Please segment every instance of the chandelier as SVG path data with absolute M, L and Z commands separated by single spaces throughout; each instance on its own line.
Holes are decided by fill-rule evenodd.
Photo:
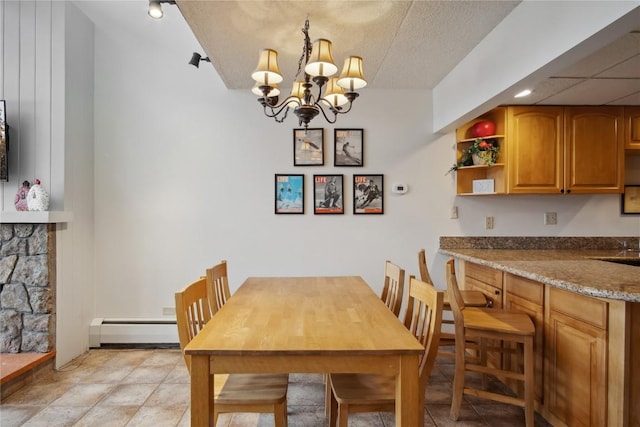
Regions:
M 363 71 L 363 61 L 361 57 L 351 56 L 345 59 L 343 70 L 338 77 L 332 77 L 338 70 L 332 56 L 332 44 L 329 40 L 320 38 L 311 43 L 309 35 L 309 20 L 306 19 L 302 31 L 304 35 L 304 43 L 295 78 L 290 96 L 279 102 L 280 91 L 277 84 L 284 80 L 277 64 L 277 51 L 270 49 L 261 50 L 257 67 L 251 76 L 256 82 L 251 92 L 259 96 L 258 100 L 263 107 L 265 115 L 282 124 L 291 108 L 299 120 L 299 125 L 307 129 L 310 121 L 321 113 L 327 122 L 334 124 L 339 114 L 346 114 L 351 110 L 353 102 L 360 95 L 354 91 L 366 87 Z

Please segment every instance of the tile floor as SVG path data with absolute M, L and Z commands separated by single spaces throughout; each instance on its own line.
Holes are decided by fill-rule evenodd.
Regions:
M 172 349 L 139 349 L 127 350 L 93 349 L 37 383 L 26 386 L 7 397 L 0 406 L 0 423 L 1 427 L 26 426 L 98 426 L 102 427 L 115 426 L 140 427 L 189 426 L 189 377 L 180 351 Z M 427 391 L 425 417 L 425 426 L 524 426 L 524 417 L 521 409 L 476 398 L 466 398 L 459 421 L 455 423 L 448 418 L 454 365 L 447 359 L 436 362 Z M 288 423 L 290 427 L 323 427 L 329 424 L 324 414 L 324 387 L 321 375 L 291 374 L 288 398 Z M 226 414 L 219 417 L 218 426 L 239 427 L 272 426 L 274 421 L 270 414 Z M 394 415 L 390 413 L 373 413 L 350 415 L 349 427 L 388 427 L 394 425 Z M 546 426 L 545 421 L 537 417 L 535 426 Z

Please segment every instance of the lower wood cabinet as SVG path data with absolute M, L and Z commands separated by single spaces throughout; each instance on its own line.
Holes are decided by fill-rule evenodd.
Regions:
M 545 338 L 545 382 L 545 408 L 556 419 L 570 426 L 607 426 L 607 302 L 553 288 L 548 289 Z

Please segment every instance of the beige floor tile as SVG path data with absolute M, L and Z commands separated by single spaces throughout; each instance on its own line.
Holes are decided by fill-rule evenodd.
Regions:
M 99 406 L 142 406 L 157 387 L 157 384 L 122 384 L 117 386 L 103 399 L 99 402 Z
M 174 367 L 173 365 L 163 365 L 159 366 L 140 366 L 132 370 L 127 376 L 122 379 L 122 383 L 161 383 L 168 375 Z
M 166 350 L 162 351 L 158 351 L 154 352 L 151 356 L 146 358 L 139 366 L 155 366 L 174 365 L 180 362 L 184 364 L 184 359 L 181 352 L 178 350 Z
M 177 405 L 188 406 L 190 403 L 190 384 L 160 384 L 149 397 L 143 406 L 173 406 Z
M 90 408 L 88 407 L 77 406 L 69 407 L 55 407 L 49 406 L 36 414 L 36 415 L 23 424 L 24 427 L 69 427 L 74 425 Z
M 50 404 L 50 406 L 71 406 L 90 407 L 94 405 L 108 394 L 114 389 L 115 385 L 109 384 L 76 384 L 68 390 L 61 396 Z
M 15 406 L 9 405 L 2 405 L 2 408 L 0 412 L 0 426 L 5 427 L 17 427 L 22 425 L 30 418 L 46 407 L 44 406 L 33 406 L 19 405 Z
M 186 406 L 181 407 L 177 406 L 171 407 L 147 407 L 143 406 L 136 413 L 127 425 L 127 427 L 175 427 L 182 417 L 186 410 Z
M 74 384 L 70 383 L 51 383 L 40 385 L 41 384 L 30 385 L 22 388 L 6 398 L 3 404 L 43 405 L 47 405 L 54 401 L 66 393 L 70 389 L 74 387 Z
M 103 367 L 96 368 L 92 374 L 79 379 L 78 383 L 100 383 L 111 384 L 120 382 L 134 371 L 135 368 L 126 366 L 120 367 L 115 367 L 101 366 Z
M 167 383 L 186 383 L 186 384 L 190 383 L 190 379 L 188 370 L 185 363 L 178 363 L 169 373 L 162 382 Z
M 73 427 L 124 427 L 133 417 L 139 409 L 139 406 L 95 406 L 84 415 Z

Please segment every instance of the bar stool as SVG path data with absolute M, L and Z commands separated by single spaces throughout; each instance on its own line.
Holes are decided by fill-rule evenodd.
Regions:
M 454 261 L 451 259 L 446 262 L 447 287 L 455 324 L 455 372 L 450 417 L 454 420 L 458 419 L 463 396 L 466 394 L 524 407 L 526 427 L 534 427 L 534 344 L 535 328 L 532 320 L 527 314 L 497 309 L 465 307 L 456 279 Z M 465 375 L 466 371 L 493 375 L 523 382 L 524 390 L 523 396 L 514 397 L 465 385 Z M 497 352 L 510 355 L 515 353 L 520 361 L 522 356 L 524 363 L 523 372 L 516 372 L 499 367 L 492 367 L 487 364 L 487 351 Z M 480 357 L 473 357 L 467 354 L 468 349 L 476 350 Z M 505 345 L 508 343 L 515 343 L 515 348 Z M 500 362 L 507 368 L 511 363 Z

